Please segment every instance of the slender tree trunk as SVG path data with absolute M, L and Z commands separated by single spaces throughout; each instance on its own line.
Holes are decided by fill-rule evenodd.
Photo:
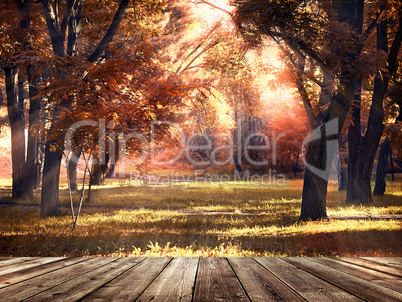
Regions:
M 70 187 L 71 191 L 76 191 L 78 190 L 77 177 L 77 169 L 78 161 L 74 160 L 71 158 L 68 163 L 67 169 L 67 173 L 69 174 L 70 183 Z M 82 149 L 80 147 L 74 154 L 75 158 L 77 159 L 80 157 Z
M 234 151 L 233 154 L 236 171 L 239 173 L 242 171 L 241 166 L 241 157 L 242 159 L 241 152 L 242 128 L 241 121 L 239 117 L 238 116 L 238 111 L 236 103 L 235 106 L 235 127 L 234 131 L 233 136 Z
M 37 188 L 39 177 L 39 152 L 37 128 L 36 128 L 39 121 L 40 105 L 41 101 L 39 97 L 35 97 L 37 92 L 39 83 L 39 76 L 32 73 L 32 65 L 28 69 L 28 78 L 30 83 L 29 88 L 29 96 L 30 100 L 29 117 L 28 142 L 27 153 L 26 170 L 25 184 L 24 182 L 25 192 L 25 198 L 29 199 L 33 199 L 33 190 Z
M 17 81 L 19 68 L 15 66 L 13 67 L 8 67 L 4 68 L 6 85 L 8 114 L 11 128 L 11 140 L 12 162 L 12 198 L 23 198 L 23 186 L 25 162 L 25 126 L 24 113 L 21 109 L 18 101 L 17 86 Z
M 348 170 L 348 177 L 347 190 L 346 203 L 352 203 L 359 195 L 358 191 L 360 190 L 361 182 L 359 179 L 359 157 L 362 146 L 361 123 L 361 83 L 359 83 L 359 87 L 355 99 L 355 104 L 352 110 L 352 114 L 353 124 L 350 125 L 348 129 Z
M 377 165 L 376 178 L 375 187 L 373 193 L 374 195 L 381 196 L 385 193 L 386 189 L 386 183 L 385 178 L 388 164 L 387 159 L 389 155 L 390 159 L 390 166 L 392 177 L 392 181 L 394 181 L 394 173 L 392 151 L 391 141 L 387 137 L 383 143 L 382 143 L 380 151 Z M 400 112 L 395 122 L 395 123 L 402 122 L 402 112 Z
M 385 193 L 386 187 L 386 183 L 385 179 L 387 170 L 388 162 L 388 156 L 391 155 L 392 157 L 391 150 L 391 145 L 389 140 L 385 139 L 381 146 L 377 165 L 376 178 L 375 189 L 374 187 L 373 195 L 380 196 L 381 196 Z
M 338 191 L 342 191 L 346 190 L 347 186 L 347 173 L 345 169 L 344 167 L 343 169 L 342 163 L 340 159 L 339 152 L 335 155 L 334 162 L 336 168 L 338 181 Z

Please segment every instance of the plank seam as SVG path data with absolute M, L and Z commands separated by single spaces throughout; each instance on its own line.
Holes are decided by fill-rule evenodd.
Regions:
M 389 272 L 385 272 L 378 269 L 365 266 L 361 264 L 356 263 L 352 263 L 344 260 L 343 259 L 339 259 L 339 261 L 346 263 L 351 264 L 364 268 L 374 270 L 374 271 L 386 274 L 399 278 L 402 276 L 394 274 Z M 368 261 L 378 265 L 376 262 L 360 258 L 355 258 L 366 262 Z M 382 266 L 386 266 L 390 268 L 394 268 L 393 267 L 385 264 L 383 265 L 381 264 Z M 366 264 L 369 265 L 369 263 Z
M 193 285 L 193 289 L 192 293 L 191 302 L 194 302 L 195 295 L 196 283 L 199 270 L 200 266 L 200 258 L 198 258 L 198 262 L 196 271 Z
M 376 282 L 373 280 L 367 279 L 356 275 L 348 272 L 341 269 L 330 266 L 327 267 L 331 267 L 329 268 L 336 270 L 354 277 L 356 277 L 366 281 L 370 282 L 374 284 L 388 289 L 400 293 L 400 292 L 394 289 L 384 285 Z M 371 269 L 369 268 L 350 263 L 345 261 L 341 261 L 337 259 L 339 262 L 348 264 L 354 266 L 352 265 L 365 269 Z M 308 259 L 319 264 L 324 265 L 326 264 L 324 264 L 311 258 Z M 375 270 L 373 270 L 380 273 L 387 274 L 387 273 Z M 394 276 L 393 274 L 392 276 Z
M 170 260 L 165 266 L 155 277 L 150 283 L 143 291 L 138 297 L 138 298 L 134 300 L 136 301 L 142 297 L 143 295 L 153 283 L 160 275 L 169 265 L 173 260 L 174 259 L 173 256 Z
M 333 285 L 334 286 L 364 301 L 367 301 L 367 299 L 355 293 L 354 293 L 347 289 L 342 287 L 339 285 L 330 281 L 325 279 L 318 274 L 314 273 L 307 269 L 303 268 L 303 267 L 293 263 L 283 260 L 284 261 L 291 264 L 300 269 L 318 278 L 323 281 Z M 399 293 L 399 292 L 392 289 L 387 288 L 381 285 L 376 284 L 370 281 L 351 274 L 338 270 L 339 271 L 347 274 L 354 277 L 382 287 L 388 290 L 391 290 L 397 293 Z
M 94 268 L 79 275 L 64 281 L 61 283 L 55 285 L 44 290 L 26 298 L 20 301 L 26 301 L 42 293 L 52 289 L 63 284 L 68 282 L 72 280 L 82 276 L 99 268 L 114 262 L 118 260 L 119 259 L 115 259 L 115 260 L 108 262 L 100 266 Z
M 99 289 L 104 286 L 111 282 L 125 273 L 130 270 L 137 266 L 139 264 L 143 262 L 147 258 L 145 258 L 136 263 L 132 266 L 131 266 L 127 269 L 116 276 L 105 283 L 96 288 L 91 292 L 87 294 L 81 298 L 76 301 L 82 301 L 82 300 L 98 290 Z M 121 259 L 123 258 L 118 258 Z
M 246 290 L 245 286 L 244 286 L 236 272 L 232 266 L 230 262 L 227 257 L 225 258 L 232 270 L 232 271 L 236 277 L 243 290 L 250 302 L 252 301 L 252 300 L 247 291 Z
M 24 282 L 31 280 L 38 277 L 44 276 L 44 275 L 58 271 L 62 269 L 70 267 L 76 264 L 78 264 L 89 260 L 91 258 L 83 258 L 82 260 L 63 267 L 58 268 L 48 272 L 40 274 L 24 280 L 18 281 L 14 283 L 6 285 L 0 288 L 0 290 L 2 290 L 10 286 L 11 286 Z M 64 259 L 61 259 L 52 263 L 46 263 L 48 264 L 52 264 L 57 263 L 60 261 L 67 261 L 65 260 L 70 259 L 72 258 L 68 258 Z M 25 270 L 20 270 L 22 271 L 16 271 L 18 272 L 22 272 Z M 11 273 L 9 274 L 12 274 L 17 273 L 15 272 Z M 7 273 L 6 275 L 2 275 L 2 277 L 5 276 L 7 276 Z M 46 265 L 45 263 L 44 265 Z M 30 269 L 29 267 L 28 269 Z
M 268 272 L 273 276 L 276 278 L 280 281 L 287 287 L 302 299 L 305 301 L 309 301 L 307 299 L 302 296 L 299 292 L 295 290 L 288 284 L 278 276 L 271 271 L 256 259 L 254 258 L 252 259 L 255 261 Z M 281 259 L 281 257 L 278 258 Z

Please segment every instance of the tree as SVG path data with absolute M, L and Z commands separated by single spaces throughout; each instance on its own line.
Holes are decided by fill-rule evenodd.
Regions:
M 23 86 L 18 84 L 18 80 L 20 72 L 20 64 L 18 61 L 18 53 L 24 50 L 26 45 L 30 21 L 30 1 L 25 2 L 21 1 L 2 3 L 0 9 L 4 12 L 8 12 L 8 14 L 2 13 L 1 27 L 2 37 L 0 53 L 1 61 L 1 66 L 5 75 L 8 115 L 10 123 L 11 131 L 12 167 L 12 198 L 20 198 L 24 196 L 24 189 L 23 185 L 25 176 L 25 126 Z
M 367 128 L 364 137 L 362 134 L 360 120 L 360 110 L 361 96 L 362 92 L 360 87 L 356 97 L 357 105 L 353 109 L 353 118 L 354 122 L 349 128 L 349 149 L 348 172 L 348 183 L 346 204 L 373 204 L 371 189 L 371 176 L 377 149 L 384 129 L 383 123 L 384 117 L 384 102 L 389 84 L 397 71 L 398 67 L 398 55 L 401 44 L 402 34 L 402 20 L 401 22 L 402 11 L 401 4 L 394 6 L 390 5 L 386 10 L 384 6 L 375 6 L 378 21 L 376 25 L 376 48 L 386 56 L 386 60 L 375 74 L 373 82 L 371 103 Z M 380 159 L 383 161 L 387 151 L 387 142 L 380 153 Z M 394 23 L 392 27 L 391 35 L 389 34 L 391 23 Z M 392 40 L 390 50 L 387 46 Z M 383 167 L 383 163 L 381 163 L 380 168 Z M 399 19 L 399 23 L 394 21 Z
M 269 36 L 279 43 L 283 43 L 289 55 L 297 75 L 297 85 L 300 91 L 313 132 L 315 136 L 308 145 L 306 156 L 306 162 L 310 165 L 305 169 L 302 202 L 301 220 L 317 220 L 326 218 L 326 200 L 328 177 L 327 163 L 332 162 L 333 148 L 328 148 L 328 142 L 337 139 L 343 126 L 357 87 L 357 79 L 354 68 L 357 57 L 358 40 L 351 26 L 357 22 L 361 14 L 350 14 L 359 7 L 352 7 L 341 1 L 335 1 L 333 5 L 327 1 L 320 6 L 308 1 L 243 1 L 235 3 L 237 7 L 235 20 L 245 37 L 253 43 L 260 43 L 262 35 Z M 321 97 L 312 100 L 306 87 L 313 82 L 321 88 Z M 313 173 L 311 166 L 317 169 Z M 310 65 L 307 69 L 306 60 Z M 313 109 L 318 106 L 318 112 Z
M 402 99 L 400 93 L 402 84 L 395 79 L 395 83 L 389 88 L 387 95 L 390 100 L 385 107 L 386 119 L 387 123 L 385 123 L 384 139 L 381 145 L 377 165 L 375 186 L 374 188 L 373 195 L 382 196 L 386 190 L 386 183 L 385 178 L 389 165 L 392 173 L 392 181 L 394 180 L 393 149 L 400 149 L 402 138 L 402 115 L 401 111 L 402 105 Z M 390 159 L 390 163 L 388 165 L 388 158 Z
M 53 67 L 52 73 L 54 77 L 53 81 L 63 85 L 68 84 L 65 79 L 73 74 L 85 80 L 91 76 L 91 69 L 101 63 L 100 59 L 105 60 L 110 53 L 105 53 L 117 31 L 129 4 L 130 0 L 123 0 L 106 5 L 100 2 L 87 1 L 84 7 L 84 0 L 78 1 L 68 0 L 62 3 L 54 2 L 47 0 L 41 0 L 43 13 L 46 20 L 48 32 L 54 55 L 47 64 Z M 65 118 L 65 110 L 69 109 L 74 99 L 74 94 L 57 95 L 54 91 L 47 96 L 52 106 L 51 114 L 50 139 L 46 145 L 42 187 L 41 206 L 41 215 L 45 217 L 57 215 L 58 211 L 59 185 L 60 168 L 63 148 L 62 139 L 69 123 Z M 163 7 L 160 1 L 142 1 L 133 3 L 129 10 L 134 23 L 150 15 L 158 13 Z M 83 31 L 87 40 L 79 40 L 84 13 L 88 15 L 85 20 L 86 27 Z M 110 22 L 104 33 L 92 28 L 92 24 L 97 24 L 101 29 L 106 19 Z M 84 49 L 81 53 L 87 58 L 80 57 L 74 61 L 74 56 L 79 50 L 79 41 Z M 111 87 L 116 87 L 117 83 L 109 77 Z M 95 48 L 91 47 L 96 39 L 98 41 Z M 99 41 L 98 36 L 99 32 L 103 35 Z

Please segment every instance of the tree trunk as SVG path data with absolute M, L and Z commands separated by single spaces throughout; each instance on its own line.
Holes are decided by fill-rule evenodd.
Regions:
M 300 219 L 301 221 L 312 220 L 319 220 L 327 218 L 326 207 L 326 202 L 328 178 L 322 177 L 309 169 L 307 165 L 306 165 L 304 177 L 302 197 L 302 205 Z M 326 153 L 326 144 L 325 137 L 321 137 L 321 138 L 309 143 L 306 155 L 306 163 L 321 170 L 325 170 L 327 158 Z
M 20 105 L 18 101 L 17 88 L 17 81 L 19 68 L 15 66 L 13 67 L 8 67 L 4 68 L 5 74 L 8 113 L 11 129 L 11 141 L 12 163 L 12 198 L 23 198 L 23 186 L 25 162 L 25 127 L 24 112 L 20 109 Z
M 77 177 L 77 170 L 78 158 L 80 157 L 82 149 L 80 148 L 77 150 L 78 151 L 73 153 L 75 157 L 71 158 L 68 162 L 67 168 L 67 172 L 69 175 L 70 183 L 70 187 L 71 191 L 76 191 L 78 190 Z
M 387 170 L 388 162 L 388 156 L 391 155 L 392 157 L 391 151 L 391 147 L 390 142 L 387 138 L 382 144 L 380 149 L 378 161 L 377 166 L 375 187 L 372 195 L 381 196 L 385 193 L 386 187 L 386 183 L 385 179 Z
M 100 159 L 96 158 L 96 163 L 95 161 L 92 165 L 92 171 L 90 179 L 90 184 L 93 185 L 102 185 L 103 183 L 104 178 L 105 166 L 107 169 L 107 164 L 99 164 L 99 160 Z
M 348 159 L 353 166 L 354 171 L 349 176 L 349 180 L 346 204 L 365 204 L 369 205 L 373 203 L 371 192 L 371 175 L 377 149 L 384 129 L 383 120 L 384 115 L 383 102 L 389 83 L 389 75 L 381 75 L 377 74 L 374 83 L 374 88 L 367 129 L 364 137 L 362 140 L 360 148 L 356 150 L 358 159 Z M 402 32 L 402 20 L 400 20 L 398 30 L 395 37 L 388 56 L 388 67 L 391 75 L 395 73 L 397 68 L 396 61 L 401 44 Z M 387 20 L 384 20 L 377 24 L 377 47 L 385 52 L 388 52 L 387 42 Z M 352 142 L 349 147 L 355 148 Z
M 45 157 L 43 171 L 42 187 L 41 200 L 41 217 L 48 217 L 55 216 L 59 215 L 59 182 L 61 163 L 62 155 L 59 150 L 53 150 L 49 142 L 45 147 Z
M 28 69 L 28 78 L 30 83 L 29 88 L 29 96 L 30 100 L 29 117 L 28 142 L 26 168 L 25 172 L 26 174 L 24 186 L 25 188 L 25 192 L 24 197 L 28 199 L 33 199 L 33 190 L 36 189 L 39 181 L 39 158 L 38 133 L 36 128 L 39 121 L 40 105 L 41 101 L 40 98 L 36 97 L 36 94 L 38 90 L 39 80 L 39 76 L 32 73 L 32 65 Z
M 342 165 L 342 163 L 340 159 L 339 152 L 335 155 L 334 162 L 336 168 L 338 181 L 338 191 L 343 191 L 347 189 L 347 173 L 345 169 Z

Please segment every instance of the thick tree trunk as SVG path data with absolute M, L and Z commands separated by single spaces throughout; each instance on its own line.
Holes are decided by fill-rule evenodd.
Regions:
M 357 177 L 353 179 L 349 179 L 348 184 L 348 204 L 364 204 L 369 205 L 373 203 L 371 192 L 371 175 L 362 175 L 362 173 L 358 173 Z
M 43 171 L 42 187 L 41 200 L 41 217 L 48 217 L 55 216 L 59 215 L 59 182 L 61 163 L 62 155 L 59 150 L 53 150 L 50 144 L 47 144 L 45 148 L 45 157 Z
M 300 220 L 304 221 L 309 220 L 319 220 L 327 218 L 326 207 L 326 202 L 328 179 L 322 175 L 319 175 L 310 170 L 306 164 L 304 177 L 302 197 L 302 204 Z M 325 138 L 321 138 L 310 143 L 307 150 L 306 159 L 306 163 L 322 171 L 326 169 L 326 164 L 327 158 L 326 153 L 326 145 Z
M 106 174 L 106 178 L 114 178 L 116 175 L 116 164 L 111 164 L 108 169 Z
M 92 171 L 90 179 L 90 184 L 93 185 L 102 185 L 104 182 L 104 177 L 106 173 L 107 169 L 107 162 L 104 164 L 99 164 L 99 160 L 97 157 L 96 160 L 92 165 Z M 106 156 L 106 160 L 108 161 L 108 156 Z
M 21 109 L 18 100 L 17 87 L 18 67 L 14 66 L 15 67 L 8 67 L 4 68 L 6 85 L 8 114 L 11 128 L 11 140 L 12 162 L 12 198 L 23 198 L 23 187 L 25 163 L 25 126 L 24 113 Z

